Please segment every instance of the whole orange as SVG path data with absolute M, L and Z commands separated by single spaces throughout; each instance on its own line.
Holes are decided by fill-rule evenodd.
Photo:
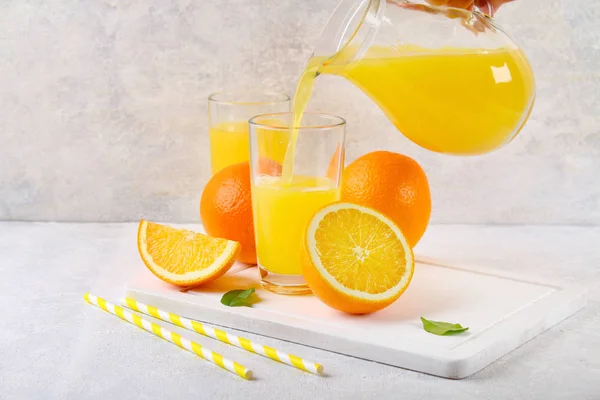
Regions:
M 232 240 L 240 243 L 241 251 L 237 257 L 238 261 L 249 264 L 256 264 L 257 260 L 256 255 L 255 241 L 252 212 L 252 205 L 250 179 L 250 166 L 248 162 L 244 162 L 226 167 L 214 175 L 205 186 L 200 203 L 200 215 L 205 231 L 210 236 Z
M 343 173 L 341 196 L 342 201 L 354 203 L 375 209 L 385 215 L 399 226 L 411 247 L 415 246 L 424 234 L 429 222 L 431 211 L 431 198 L 429 184 L 424 171 L 414 159 L 404 155 L 387 151 L 376 151 L 361 156 L 346 167 Z

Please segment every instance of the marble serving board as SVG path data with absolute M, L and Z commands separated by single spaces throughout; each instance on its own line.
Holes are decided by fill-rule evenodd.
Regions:
M 185 291 L 160 281 L 144 270 L 127 285 L 126 295 L 139 301 L 197 320 L 280 339 L 360 358 L 447 378 L 460 379 L 471 375 L 582 308 L 586 301 L 585 288 L 559 285 L 496 271 L 464 265 L 446 265 L 440 261 L 422 259 L 417 263 L 412 283 L 402 297 L 391 306 L 377 313 L 361 316 L 348 315 L 329 308 L 313 296 L 282 296 L 263 290 L 258 283 L 258 272 L 256 268 L 236 265 L 223 277 L 199 289 Z M 252 307 L 225 307 L 220 302 L 221 296 L 228 290 L 255 287 L 261 301 Z M 470 328 L 466 333 L 452 336 L 436 336 L 423 330 L 420 316 L 428 319 L 459 323 Z

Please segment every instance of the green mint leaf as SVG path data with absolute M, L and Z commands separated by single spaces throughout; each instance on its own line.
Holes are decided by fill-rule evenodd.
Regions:
M 251 307 L 255 303 L 260 300 L 258 296 L 254 295 L 255 289 L 251 288 L 243 291 L 243 289 L 232 290 L 224 294 L 221 299 L 221 304 L 232 307 L 243 306 Z
M 441 336 L 446 335 L 450 335 L 459 333 L 467 331 L 470 328 L 466 327 L 463 327 L 459 324 L 454 324 L 446 322 L 428 320 L 422 317 L 421 318 L 424 330 L 430 333 Z

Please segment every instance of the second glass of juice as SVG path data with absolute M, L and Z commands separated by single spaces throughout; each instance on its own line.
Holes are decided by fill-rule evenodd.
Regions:
M 290 111 L 290 97 L 284 94 L 271 92 L 246 92 L 220 92 L 210 95 L 208 99 L 209 117 L 209 133 L 211 166 L 213 175 L 228 166 L 249 160 L 248 120 L 255 115 L 269 113 Z M 279 158 L 282 162 L 285 152 L 285 147 L 272 157 Z
M 262 286 L 271 291 L 282 294 L 307 294 L 311 292 L 302 277 L 301 260 L 306 226 L 313 215 L 323 206 L 340 200 L 340 185 L 344 156 L 345 120 L 333 115 L 314 113 L 304 113 L 298 126 L 290 127 L 293 116 L 292 112 L 257 116 L 249 120 L 252 185 L 252 203 L 257 254 Z M 284 163 L 273 159 L 274 149 L 280 149 L 283 144 L 288 149 Z

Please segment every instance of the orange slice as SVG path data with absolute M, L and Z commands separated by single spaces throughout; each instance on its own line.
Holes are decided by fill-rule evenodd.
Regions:
M 308 224 L 305 237 L 305 249 L 303 259 L 303 273 L 307 283 L 316 296 L 328 305 L 338 310 L 353 314 L 363 314 L 377 311 L 393 303 L 407 288 L 412 278 L 414 270 L 414 260 L 412 250 L 402 232 L 389 218 L 370 208 L 350 203 L 341 202 L 328 205 L 317 212 Z
M 162 280 L 180 286 L 195 286 L 215 279 L 223 275 L 233 264 L 240 250 L 239 243 L 229 240 L 211 237 L 184 229 L 177 229 L 167 226 L 141 220 L 139 226 L 137 239 L 140 256 L 149 270 Z

